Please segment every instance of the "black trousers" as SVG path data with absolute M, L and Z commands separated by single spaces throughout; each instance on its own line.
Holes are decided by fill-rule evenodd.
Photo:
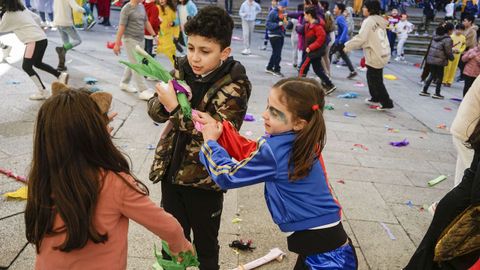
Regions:
M 428 92 L 428 88 L 433 80 L 436 84 L 436 87 L 435 94 L 440 95 L 442 83 L 444 72 L 444 66 L 437 65 L 433 65 L 429 65 L 431 76 L 429 76 L 425 82 L 424 89 L 423 87 L 423 92 Z
M 51 66 L 43 62 L 44 54 L 48 44 L 48 39 L 44 39 L 39 41 L 35 42 L 35 46 L 33 54 L 31 58 L 24 57 L 22 65 L 22 69 L 30 76 L 37 76 L 39 80 L 43 83 L 37 73 L 33 68 L 34 67 L 40 69 L 49 73 L 58 78 L 61 73 L 55 69 Z
M 311 64 L 316 75 L 321 79 L 323 83 L 329 86 L 332 86 L 333 84 L 329 78 L 325 73 L 325 72 L 321 63 L 321 58 L 313 59 L 308 58 L 307 56 L 301 67 L 299 72 L 299 76 L 301 77 L 305 76 L 304 71 L 306 68 L 308 71 L 308 68 Z
M 150 56 L 155 57 L 156 53 L 156 51 L 153 51 L 153 39 L 145 39 L 145 43 L 144 48 L 145 50 Z
M 282 36 L 275 36 L 269 38 L 272 48 L 272 52 L 267 68 L 276 72 L 280 72 L 280 69 L 281 55 L 284 43 L 284 37 Z
M 355 70 L 351 61 L 348 56 L 344 51 L 344 44 L 334 44 L 330 50 L 330 55 L 329 53 L 330 60 L 331 60 L 333 53 L 334 55 L 337 51 L 339 53 L 341 58 L 344 60 L 348 67 L 350 71 L 350 72 L 354 72 Z
M 233 0 L 225 0 L 225 7 L 226 11 L 230 14 L 232 14 L 233 2 L 232 4 Z
M 219 270 L 219 253 L 218 234 L 223 206 L 223 192 L 204 190 L 197 188 L 182 186 L 169 183 L 162 181 L 162 199 L 161 203 L 163 208 L 177 219 L 183 228 L 186 238 L 191 241 L 190 232 L 193 231 L 193 242 L 197 252 L 201 270 Z
M 464 74 L 463 77 L 464 75 L 464 83 L 463 96 L 465 96 L 473 83 L 475 81 L 476 77 L 472 77 Z
M 479 158 L 478 153 L 476 153 L 470 169 L 466 170 L 463 178 L 459 185 L 446 194 L 440 201 L 437 207 L 432 221 L 424 237 L 407 265 L 404 269 L 409 270 L 457 269 L 467 269 L 473 265 L 478 259 L 480 254 L 480 250 L 475 251 L 454 259 L 450 261 L 444 262 L 440 265 L 433 261 L 435 247 L 439 237 L 445 228 L 461 213 L 469 206 L 476 203 L 480 200 L 480 194 L 478 194 L 478 174 L 478 162 Z
M 389 107 L 393 106 L 393 102 L 390 98 L 386 88 L 383 81 L 383 69 L 378 69 L 367 65 L 367 72 L 366 76 L 367 78 L 367 82 L 372 101 L 381 103 L 381 105 L 385 107 Z

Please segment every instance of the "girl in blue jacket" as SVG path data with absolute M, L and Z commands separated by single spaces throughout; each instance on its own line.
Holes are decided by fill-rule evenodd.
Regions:
M 355 251 L 341 223 L 341 207 L 334 196 L 327 180 L 325 170 L 320 155 L 325 143 L 326 128 L 323 116 L 324 90 L 315 80 L 304 78 L 290 78 L 280 80 L 271 89 L 266 110 L 262 115 L 267 135 L 262 137 L 257 141 L 254 150 L 243 155 L 244 159 L 240 159 L 234 154 L 235 159 L 216 141 L 220 138 L 227 149 L 235 140 L 222 140 L 225 123 L 216 122 L 203 114 L 193 120 L 205 123 L 202 131 L 205 142 L 200 152 L 200 160 L 205 166 L 213 180 L 224 190 L 265 182 L 265 197 L 268 208 L 274 221 L 287 236 L 289 250 L 299 254 L 295 269 L 357 269 L 357 261 Z

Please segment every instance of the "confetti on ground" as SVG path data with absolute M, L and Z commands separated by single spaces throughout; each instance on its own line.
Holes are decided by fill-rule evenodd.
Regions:
M 13 192 L 8 192 L 3 195 L 4 196 L 8 198 L 16 199 L 20 199 L 25 200 L 27 199 L 28 190 L 27 186 L 24 186 Z
M 369 105 L 369 108 L 372 109 L 376 110 L 381 107 L 378 105 Z
M 420 211 L 423 211 L 428 210 L 429 206 L 428 204 L 423 204 L 421 208 L 420 207 Z
M 242 41 L 243 39 L 237 36 L 232 36 L 232 40 L 238 41 Z
M 156 126 L 159 126 L 159 124 L 155 122 L 152 123 Z
M 350 99 L 357 98 L 358 96 L 358 94 L 354 92 L 348 92 L 344 94 L 342 94 L 337 96 L 337 98 L 343 98 Z
M 247 131 L 245 132 L 246 136 L 252 136 L 253 134 L 253 132 L 251 131 Z
M 444 110 L 448 111 L 452 111 L 452 108 L 448 107 L 444 107 Z
M 447 128 L 446 124 L 443 123 L 436 126 L 438 129 L 446 129 Z
M 389 128 L 387 128 L 387 131 L 391 133 L 398 133 L 401 131 L 399 129 Z
M 83 79 L 86 84 L 93 85 L 97 83 L 99 81 L 96 78 L 92 77 L 86 77 Z
M 463 100 L 459 98 L 450 98 L 451 101 L 460 102 Z
M 334 108 L 333 104 L 328 104 L 324 106 L 324 109 L 327 110 L 334 110 Z
M 429 187 L 435 186 L 437 184 L 445 180 L 446 180 L 447 177 L 445 175 L 441 175 L 436 178 L 431 180 L 427 183 Z
M 422 67 L 421 66 L 421 64 L 419 63 L 415 63 L 414 66 L 418 68 Z
M 365 87 L 365 84 L 361 82 L 358 81 L 354 83 L 354 86 L 359 87 Z
M 337 180 L 336 182 L 341 184 L 345 184 L 345 181 L 342 179 Z
M 18 181 L 26 184 L 27 182 L 27 181 L 26 177 L 18 175 L 9 170 L 2 168 L 0 168 L 0 174 L 3 174 L 10 178 L 12 178 Z
M 397 80 L 397 77 L 395 75 L 389 74 L 385 74 L 384 77 L 385 79 L 390 80 Z
M 16 85 L 20 84 L 20 81 L 14 80 L 8 80 L 7 83 L 7 85 Z
M 411 200 L 407 200 L 409 201 L 405 201 L 407 202 L 405 203 L 408 207 L 413 208 L 414 206 L 412 201 Z
M 242 222 L 243 220 L 237 217 L 232 219 L 232 223 L 235 224 Z
M 361 144 L 355 144 L 352 146 L 360 148 L 366 151 L 368 151 L 368 149 L 365 145 Z
M 155 146 L 151 144 L 150 143 L 147 147 L 148 150 L 154 150 L 155 148 Z
M 247 112 L 244 118 L 244 121 L 252 122 L 256 120 L 255 119 L 253 115 L 248 113 Z
M 357 115 L 353 113 L 349 112 L 344 112 L 343 116 L 344 115 L 346 117 L 354 118 L 358 116 Z
M 408 143 L 407 139 L 404 139 L 404 140 L 396 142 L 390 142 L 390 146 L 391 145 L 395 147 L 403 147 L 409 145 L 409 141 Z
M 391 240 L 396 240 L 396 238 L 391 231 L 387 226 L 385 223 L 382 222 L 380 223 L 383 228 L 386 232 L 388 236 L 389 236 Z

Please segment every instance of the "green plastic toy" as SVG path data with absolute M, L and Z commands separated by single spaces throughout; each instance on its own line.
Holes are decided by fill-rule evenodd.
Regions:
M 187 97 L 192 94 L 184 87 L 187 85 L 185 81 L 178 81 L 157 61 L 139 46 L 137 45 L 135 49 L 135 57 L 138 63 L 131 63 L 124 61 L 119 62 L 127 66 L 139 74 L 145 76 L 151 77 L 163 82 L 167 84 L 172 80 L 173 87 L 177 94 L 177 100 L 186 119 L 191 119 L 192 114 L 192 110 Z
M 158 270 L 162 269 L 167 270 L 185 270 L 189 267 L 199 267 L 199 262 L 197 256 L 192 254 L 191 252 L 182 252 L 177 256 L 172 256 L 168 244 L 164 241 L 162 241 L 162 249 L 173 259 L 167 260 L 163 258 L 162 254 L 157 251 L 156 245 L 154 245 L 154 255 L 156 258 L 156 262 L 152 266 L 153 269 Z M 178 257 L 182 257 L 182 262 L 178 262 Z

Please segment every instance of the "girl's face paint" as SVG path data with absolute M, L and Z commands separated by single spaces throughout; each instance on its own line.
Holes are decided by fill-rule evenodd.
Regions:
M 285 104 L 281 101 L 280 90 L 273 88 L 271 89 L 267 102 L 267 107 L 262 116 L 264 120 L 265 131 L 269 134 L 277 134 L 293 130 L 293 113 L 289 112 Z

